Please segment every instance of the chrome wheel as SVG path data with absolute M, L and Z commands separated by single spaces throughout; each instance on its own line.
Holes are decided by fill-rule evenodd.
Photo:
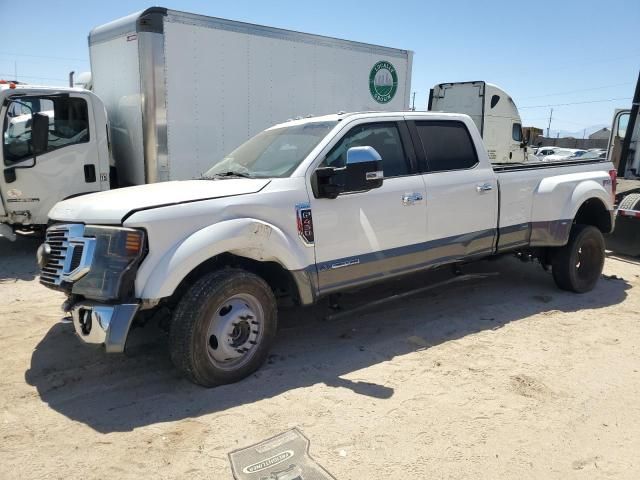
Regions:
M 251 294 L 244 293 L 234 295 L 217 306 L 210 319 L 207 335 L 205 340 L 210 361 L 217 367 L 225 370 L 236 369 L 247 363 L 253 356 L 263 336 L 264 326 L 264 311 L 258 299 Z

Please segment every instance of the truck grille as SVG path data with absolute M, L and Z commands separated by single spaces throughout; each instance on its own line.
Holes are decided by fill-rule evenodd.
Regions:
M 83 276 L 89 271 L 93 256 L 95 239 L 84 237 L 84 225 L 78 224 L 53 225 L 47 231 L 42 253 L 38 253 L 43 257 L 40 261 L 45 263 L 41 266 L 40 283 L 48 287 L 60 290 L 70 290 L 72 284 Z
M 66 258 L 70 246 L 68 242 L 69 229 L 67 225 L 60 227 L 52 227 L 47 230 L 45 242 L 50 248 L 51 252 L 45 264 L 41 269 L 40 282 L 47 286 L 56 288 L 60 286 Z

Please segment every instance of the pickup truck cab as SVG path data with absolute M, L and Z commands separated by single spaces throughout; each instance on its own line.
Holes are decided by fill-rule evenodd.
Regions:
M 169 342 L 173 363 L 191 380 L 206 387 L 236 381 L 260 367 L 276 334 L 278 301 L 285 296 L 305 306 L 328 294 L 416 271 L 508 253 L 518 253 L 551 268 L 558 287 L 576 292 L 591 291 L 600 276 L 604 261 L 603 234 L 613 230 L 613 165 L 603 160 L 492 165 L 474 121 L 467 115 L 443 113 L 393 112 L 340 114 L 292 121 L 269 128 L 251 139 L 217 163 L 199 180 L 168 182 L 97 193 L 60 202 L 50 211 L 52 225 L 38 253 L 42 284 L 68 293 L 65 309 L 71 312 L 78 336 L 88 343 L 101 343 L 111 352 L 123 351 L 130 327 L 162 311 L 170 313 Z

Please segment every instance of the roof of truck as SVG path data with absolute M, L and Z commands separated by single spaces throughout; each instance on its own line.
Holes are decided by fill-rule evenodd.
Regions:
M 287 121 L 272 126 L 269 129 L 279 128 L 288 126 L 319 122 L 338 122 L 347 118 L 352 119 L 353 117 L 372 118 L 397 117 L 444 117 L 461 119 L 464 118 L 469 118 L 467 114 L 455 113 L 436 112 L 424 111 L 359 111 L 357 112 L 341 112 L 334 114 L 315 116 L 296 117 Z

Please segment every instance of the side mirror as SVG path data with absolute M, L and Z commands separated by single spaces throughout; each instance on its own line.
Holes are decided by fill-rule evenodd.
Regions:
M 376 150 L 371 146 L 351 147 L 347 152 L 346 166 L 340 168 L 328 167 L 318 168 L 315 173 L 315 178 L 311 184 L 316 197 L 333 199 L 342 193 L 364 191 L 382 186 L 383 180 L 382 159 Z
M 47 115 L 40 113 L 35 113 L 32 115 L 31 136 L 32 146 L 34 155 L 37 155 L 46 152 L 48 148 L 49 118 Z
M 383 176 L 382 159 L 378 152 L 372 147 L 368 146 L 362 146 L 358 147 L 352 147 L 347 151 L 346 170 L 346 192 L 362 191 L 381 187 L 383 182 Z

